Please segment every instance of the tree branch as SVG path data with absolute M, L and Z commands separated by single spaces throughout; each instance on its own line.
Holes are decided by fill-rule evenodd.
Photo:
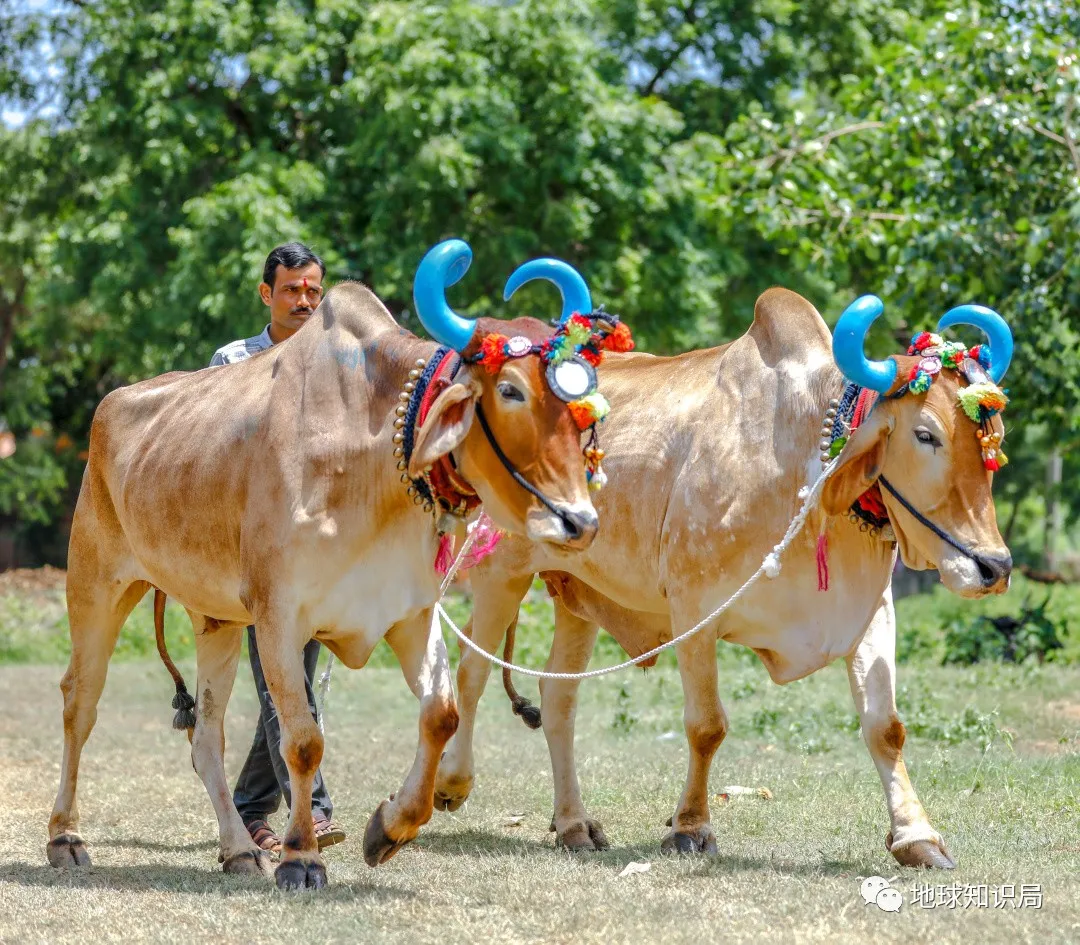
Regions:
M 694 38 L 676 47 L 661 65 L 657 67 L 657 71 L 642 91 L 642 95 L 652 95 L 656 87 L 661 80 L 675 64 L 686 50 L 695 45 L 699 37 L 695 36 Z M 691 0 L 689 6 L 682 8 L 681 12 L 685 23 L 691 26 L 696 24 L 697 18 L 693 8 L 693 0 Z
M 809 146 L 816 144 L 821 144 L 821 152 L 825 151 L 831 142 L 837 138 L 866 130 L 882 128 L 886 125 L 880 121 L 863 121 L 831 131 L 819 137 L 795 144 L 763 159 L 759 162 L 763 168 L 768 168 L 774 165 L 779 160 L 786 164 L 797 154 Z

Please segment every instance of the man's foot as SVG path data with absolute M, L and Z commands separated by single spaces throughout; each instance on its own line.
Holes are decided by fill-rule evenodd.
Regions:
M 279 854 L 281 850 L 281 839 L 264 819 L 257 819 L 249 822 L 245 825 L 254 843 L 261 849 L 273 854 Z
M 342 842 L 347 838 L 344 830 L 330 820 L 315 814 L 314 825 L 318 846 L 320 851 L 327 847 Z

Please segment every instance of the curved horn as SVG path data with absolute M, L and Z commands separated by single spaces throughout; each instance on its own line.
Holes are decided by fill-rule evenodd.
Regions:
M 440 243 L 430 249 L 419 264 L 414 278 L 413 295 L 415 309 L 423 326 L 436 341 L 460 352 L 469 344 L 475 330 L 476 320 L 463 318 L 451 309 L 445 300 L 445 289 L 457 283 L 464 275 L 472 262 L 472 251 L 463 240 L 451 239 Z
M 871 361 L 866 358 L 864 351 L 864 340 L 870 324 L 883 313 L 883 302 L 875 295 L 866 295 L 857 299 L 846 308 L 840 317 L 833 333 L 833 353 L 836 364 L 848 379 L 866 388 L 886 393 L 895 382 L 898 369 L 896 360 Z
M 1008 368 L 1012 358 L 1014 345 L 1011 330 L 1003 318 L 991 309 L 980 305 L 968 304 L 953 308 L 943 315 L 938 324 L 938 331 L 960 324 L 970 325 L 979 328 L 986 336 L 989 342 L 990 360 L 989 373 L 995 384 L 1000 383 Z
M 539 258 L 528 262 L 518 267 L 510 276 L 504 289 L 504 300 L 508 300 L 525 283 L 538 279 L 550 281 L 558 287 L 563 301 L 560 323 L 566 320 L 576 311 L 588 316 L 593 311 L 590 293 L 584 279 L 577 270 L 564 261 L 552 258 Z

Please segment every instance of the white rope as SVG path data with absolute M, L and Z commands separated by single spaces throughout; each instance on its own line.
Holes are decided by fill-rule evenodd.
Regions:
M 810 513 L 815 506 L 825 483 L 837 466 L 837 459 L 828 464 L 812 487 L 802 487 L 798 496 L 804 499 L 803 505 L 792 520 L 783 538 L 765 557 L 759 567 L 741 587 L 711 613 L 687 631 L 645 653 L 616 665 L 579 673 L 555 673 L 527 668 L 507 662 L 484 650 L 456 626 L 442 606 L 441 600 L 471 544 L 473 535 L 469 535 L 442 583 L 440 599 L 436 604 L 436 612 L 447 624 L 457 637 L 459 641 L 492 663 L 509 670 L 537 678 L 579 680 L 597 677 L 625 669 L 652 658 L 688 639 L 720 616 L 742 597 L 764 574 L 774 579 L 780 572 L 780 558 L 803 527 Z

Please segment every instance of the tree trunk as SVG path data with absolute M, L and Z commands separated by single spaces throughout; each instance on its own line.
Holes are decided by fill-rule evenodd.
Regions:
M 1044 561 L 1046 570 L 1053 573 L 1057 570 L 1057 551 L 1064 525 L 1064 511 L 1060 498 L 1060 488 L 1062 480 L 1063 460 L 1060 452 L 1054 449 L 1048 458 L 1046 484 L 1046 512 L 1044 550 Z

